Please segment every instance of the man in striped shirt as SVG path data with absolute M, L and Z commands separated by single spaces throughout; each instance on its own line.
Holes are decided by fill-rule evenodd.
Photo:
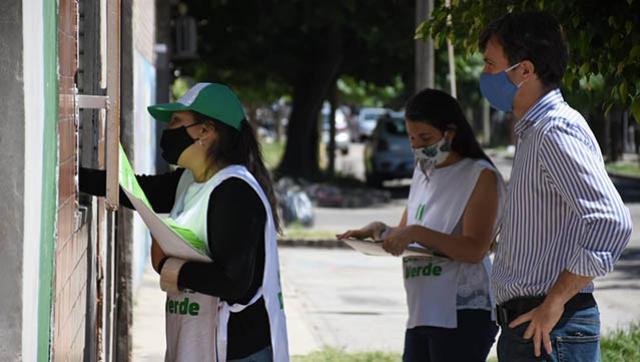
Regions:
M 565 102 L 559 88 L 566 67 L 567 53 L 561 29 L 556 20 L 546 13 L 530 12 L 506 15 L 490 24 L 481 35 L 479 42 L 485 64 L 480 85 L 483 94 L 494 108 L 513 113 L 515 120 L 516 153 L 511 175 L 500 240 L 496 250 L 492 280 L 498 306 L 498 318 L 502 331 L 498 344 L 498 358 L 507 361 L 550 360 L 599 360 L 599 316 L 596 303 L 592 295 L 594 278 L 610 272 L 630 238 L 632 224 L 629 213 L 607 174 L 599 146 L 585 119 Z

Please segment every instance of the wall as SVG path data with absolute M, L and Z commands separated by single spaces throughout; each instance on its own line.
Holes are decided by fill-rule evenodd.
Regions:
M 59 164 L 58 181 L 57 237 L 55 256 L 55 279 L 53 317 L 53 360 L 80 361 L 84 356 L 87 282 L 87 230 L 77 230 L 77 214 L 78 210 L 76 172 L 78 159 L 77 146 L 77 128 L 78 116 L 75 103 L 75 77 L 78 66 L 77 50 L 78 34 L 77 0 L 59 0 L 58 7 L 59 89 L 58 127 L 59 142 L 58 155 Z
M 23 90 L 23 69 L 22 0 L 5 0 L 0 3 L 0 76 L 0 110 L 0 169 L 0 194 L 2 198 L 0 205 L 0 361 L 13 361 L 18 359 L 21 354 L 22 309 L 23 251 L 22 247 L 24 218 L 24 151 L 25 147 Z

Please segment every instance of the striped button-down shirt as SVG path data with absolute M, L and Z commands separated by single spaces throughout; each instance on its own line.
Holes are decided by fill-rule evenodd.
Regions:
M 581 114 L 569 106 L 564 100 L 558 88 L 548 93 L 532 106 L 515 126 L 516 152 L 509 184 L 501 235 L 497 246 L 492 275 L 492 284 L 499 304 L 516 297 L 539 296 L 546 294 L 563 270 L 579 275 L 595 277 L 603 275 L 610 271 L 630 239 L 632 224 L 629 212 L 607 174 L 600 149 L 593 134 Z M 592 283 L 581 292 L 591 292 L 594 288 Z

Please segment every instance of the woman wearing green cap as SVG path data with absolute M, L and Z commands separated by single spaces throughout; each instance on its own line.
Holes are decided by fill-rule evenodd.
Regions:
M 154 240 L 152 247 L 152 264 L 161 276 L 161 288 L 167 292 L 166 315 L 167 361 L 288 361 L 288 343 L 279 277 L 279 267 L 276 243 L 276 233 L 279 227 L 275 196 L 269 174 L 264 165 L 253 128 L 246 120 L 239 99 L 227 86 L 215 83 L 199 83 L 190 89 L 178 102 L 151 106 L 147 109 L 157 120 L 169 123 L 161 138 L 162 157 L 168 162 L 179 166 L 178 170 L 162 175 L 137 177 L 156 213 L 168 213 L 181 226 L 191 229 L 207 246 L 208 253 L 213 262 L 194 262 L 165 255 Z M 81 169 L 80 186 L 82 190 L 94 194 L 104 194 L 104 172 Z M 123 205 L 131 206 L 123 196 Z

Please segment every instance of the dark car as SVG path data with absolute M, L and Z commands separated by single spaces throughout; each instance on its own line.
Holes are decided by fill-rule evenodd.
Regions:
M 378 120 L 377 124 L 372 134 L 372 137 L 365 147 L 365 174 L 367 183 L 372 186 L 377 187 L 381 187 L 383 182 L 389 180 L 398 179 L 411 178 L 414 170 L 415 164 L 413 152 L 408 139 L 403 112 L 395 112 L 387 114 Z

